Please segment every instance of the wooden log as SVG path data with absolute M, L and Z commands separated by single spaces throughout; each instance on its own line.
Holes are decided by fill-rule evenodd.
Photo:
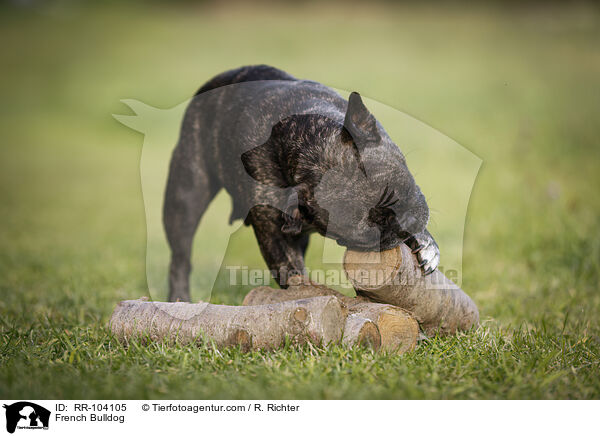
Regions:
M 240 345 L 244 351 L 252 349 L 273 349 L 282 346 L 286 336 L 298 343 L 309 341 L 319 344 L 341 341 L 346 311 L 334 296 L 325 296 L 259 306 L 234 306 L 216 305 L 202 302 L 197 304 L 181 303 L 152 302 L 141 300 L 129 300 L 120 302 L 115 309 L 110 320 L 110 328 L 114 335 L 125 341 L 134 338 L 148 339 L 152 341 L 160 340 L 164 338 L 186 344 L 202 343 L 213 341 L 217 347 Z
M 288 289 L 275 289 L 264 286 L 256 288 L 249 292 L 244 299 L 243 305 L 270 304 L 302 298 L 308 298 L 318 296 L 333 295 L 348 309 L 349 313 L 344 329 L 344 342 L 350 345 L 360 343 L 361 337 L 357 333 L 354 324 L 359 319 L 369 320 L 374 323 L 379 332 L 381 349 L 383 350 L 401 353 L 413 350 L 416 345 L 419 334 L 419 327 L 415 319 L 403 309 L 387 304 L 374 303 L 363 297 L 351 298 L 325 286 L 309 283 L 300 276 L 293 276 L 288 282 Z M 374 348 L 379 348 L 374 343 Z
M 358 314 L 349 313 L 346 319 L 343 330 L 342 343 L 348 346 L 363 346 L 370 347 L 376 350 L 381 347 L 381 336 L 377 325 L 369 319 L 363 317 Z
M 452 334 L 460 330 L 467 330 L 479 324 L 479 312 L 474 302 L 455 284 L 437 269 L 429 275 L 424 275 L 409 247 L 403 244 L 401 246 L 382 252 L 361 252 L 348 250 L 344 256 L 344 268 L 349 279 L 358 293 L 372 301 L 391 304 L 407 310 L 416 317 L 426 334 Z

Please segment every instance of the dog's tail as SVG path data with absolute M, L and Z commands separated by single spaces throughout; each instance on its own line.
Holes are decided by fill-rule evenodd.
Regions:
M 266 80 L 285 80 L 294 81 L 298 79 L 283 71 L 267 65 L 254 65 L 252 66 L 246 66 L 224 72 L 214 77 L 201 87 L 196 93 L 196 95 L 221 87 L 237 83 Z

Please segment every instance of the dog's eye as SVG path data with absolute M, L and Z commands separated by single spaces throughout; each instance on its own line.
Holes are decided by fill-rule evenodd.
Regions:
M 386 218 L 387 219 L 387 223 L 388 225 L 392 225 L 396 220 L 396 216 L 394 212 L 390 211 Z

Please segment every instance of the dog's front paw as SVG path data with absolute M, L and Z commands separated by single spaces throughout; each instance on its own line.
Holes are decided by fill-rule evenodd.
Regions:
M 425 231 L 409 238 L 406 242 L 418 259 L 419 265 L 423 270 L 425 275 L 432 273 L 438 267 L 440 260 L 440 254 L 438 245 L 426 229 Z

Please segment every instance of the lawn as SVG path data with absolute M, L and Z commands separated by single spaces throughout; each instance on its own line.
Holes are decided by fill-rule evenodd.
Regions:
M 113 3 L 93 8 L 62 2 L 46 7 L 0 6 L 1 67 L 0 234 L 0 398 L 208 398 L 367 399 L 600 398 L 600 171 L 600 10 L 589 6 L 516 7 L 401 6 L 385 3 L 374 6 L 304 3 L 299 6 L 194 6 L 186 2 L 167 9 L 149 1 L 130 8 Z M 149 294 L 150 270 L 147 276 L 147 221 L 140 168 L 144 136 L 118 123 L 110 114 L 132 114 L 119 100 L 135 98 L 160 109 L 172 108 L 189 98 L 203 82 L 222 70 L 253 63 L 267 63 L 342 90 L 354 90 L 425 123 L 482 159 L 467 210 L 462 241 L 462 286 L 478 304 L 483 322 L 478 330 L 450 338 L 433 338 L 402 357 L 339 347 L 290 346 L 278 351 L 243 354 L 238 350 L 132 345 L 126 349 L 111 337 L 106 324 L 117 301 Z M 211 219 L 200 227 L 195 256 L 210 263 L 212 242 L 225 225 L 229 203 L 220 196 Z M 250 229 L 241 229 L 227 251 L 227 261 L 264 267 Z M 210 301 L 238 305 L 248 287 L 230 287 L 220 274 Z M 198 264 L 195 297 L 210 285 Z M 318 265 L 320 241 L 315 238 L 308 265 Z M 173 144 L 169 134 L 161 146 L 167 155 Z M 163 291 L 153 290 L 152 298 L 165 299 Z

